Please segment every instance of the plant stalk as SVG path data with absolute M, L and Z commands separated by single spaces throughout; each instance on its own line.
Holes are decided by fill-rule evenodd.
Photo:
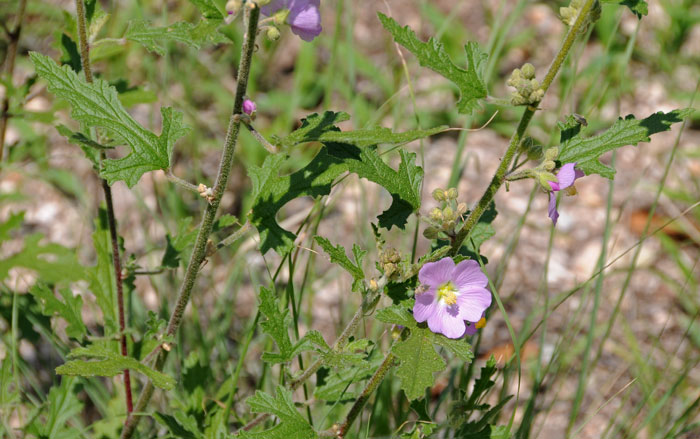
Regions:
M 260 10 L 254 2 L 250 4 L 254 6 L 249 9 L 247 32 L 241 50 L 241 57 L 238 72 L 238 79 L 233 109 L 228 128 L 212 199 L 206 206 L 194 247 L 178 296 L 176 305 L 171 315 L 167 328 L 167 335 L 175 335 L 181 323 L 183 315 L 188 303 L 198 274 L 207 252 L 207 243 L 213 227 L 216 214 L 228 182 L 241 123 L 242 105 L 247 89 L 252 57 L 254 52 L 260 14 Z M 154 389 L 153 385 L 149 380 L 144 387 L 135 408 L 136 414 L 129 415 L 121 435 L 121 439 L 126 439 L 132 436 L 153 393 Z M 162 370 L 168 351 L 161 349 L 158 353 L 155 366 L 156 370 Z
M 126 329 L 123 290 L 123 284 L 117 226 L 115 217 L 113 200 L 111 188 L 105 179 L 100 179 L 105 197 L 107 212 L 108 226 L 110 234 L 112 251 L 112 260 L 116 286 L 118 307 L 119 330 L 121 334 L 120 339 L 120 349 L 122 356 L 128 357 L 127 343 L 125 329 Z M 78 24 L 79 42 L 82 68 L 87 82 L 92 84 L 93 80 L 89 56 L 89 45 L 85 9 L 83 0 L 76 0 L 76 12 Z M 129 368 L 123 371 L 127 415 L 133 411 L 133 401 Z M 101 151 L 100 156 L 103 161 L 106 157 L 105 152 Z
M 9 83 L 12 84 L 14 72 L 16 56 L 23 22 L 26 9 L 27 0 L 20 0 L 16 23 L 14 29 L 10 32 L 6 27 L 6 32 L 9 40 L 7 53 L 5 70 Z M 3 157 L 5 141 L 5 137 L 9 116 L 9 90 L 7 90 L 3 99 L 0 111 L 0 163 Z
M 507 171 L 529 124 L 540 102 L 533 105 L 528 106 L 522 116 L 517 129 L 512 137 L 507 150 L 495 174 L 486 190 L 452 243 L 450 254 L 456 255 L 460 248 L 491 202 L 497 192 L 504 182 Z M 542 83 L 542 89 L 546 92 L 552 83 L 568 54 L 593 5 L 595 0 L 587 0 L 580 12 L 574 24 L 570 29 L 560 49 L 550 67 Z

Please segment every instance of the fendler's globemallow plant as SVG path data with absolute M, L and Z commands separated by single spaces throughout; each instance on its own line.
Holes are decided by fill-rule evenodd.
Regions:
M 107 187 L 122 182 L 132 189 L 146 172 L 159 171 L 173 184 L 171 195 L 185 189 L 198 194 L 201 212 L 197 230 L 184 230 L 176 246 L 168 236 L 162 266 L 147 275 L 166 273 L 180 284 L 167 322 L 153 313 L 148 322 L 129 322 L 116 291 L 120 277 L 117 229 L 112 226 L 114 249 L 109 249 L 109 230 L 99 222 L 94 238 L 98 264 L 72 276 L 71 282 L 86 280 L 105 319 L 100 337 L 93 336 L 82 321 L 82 300 L 67 289 L 60 290 L 62 303 L 47 286 L 31 289 L 49 316 L 59 313 L 66 322 L 73 347 L 57 374 L 86 377 L 132 374 L 133 384 L 111 398 L 119 400 L 133 388 L 141 393 L 133 409 L 127 402 L 121 438 L 138 437 L 139 420 L 150 413 L 173 436 L 204 438 L 306 439 L 317 437 L 352 437 L 354 424 L 391 370 L 401 385 L 389 385 L 375 404 L 412 405 L 421 422 L 397 422 L 397 431 L 409 437 L 424 437 L 441 429 L 450 437 L 511 437 L 510 425 L 496 425 L 507 396 L 493 408 L 484 403 L 484 393 L 493 384 L 494 362 L 487 363 L 477 386 L 473 385 L 470 362 L 475 358 L 467 337 L 483 326 L 493 298 L 505 312 L 494 285 L 489 286 L 486 256 L 481 254 L 481 245 L 498 232 L 492 224 L 497 214 L 494 197 L 504 183 L 532 179 L 549 197 L 551 221 L 557 222 L 556 198 L 559 191 L 572 192 L 577 177 L 596 175 L 612 179 L 616 171 L 599 160 L 604 153 L 641 142 L 687 117 L 693 110 L 662 111 L 642 119 L 627 115 L 599 133 L 585 134 L 580 118 L 571 116 L 559 125 L 559 145 L 537 149 L 525 133 L 577 38 L 581 38 L 600 10 L 598 0 L 575 0 L 562 16 L 570 28 L 546 75 L 538 81 L 535 66 L 525 62 L 506 82 L 517 90 L 507 99 L 492 98 L 487 91 L 489 56 L 473 41 L 464 46 L 466 63 L 454 64 L 441 42 L 434 38 L 423 42 L 410 28 L 379 12 L 378 17 L 385 30 L 421 64 L 454 83 L 459 96 L 454 108 L 467 116 L 480 109 L 486 100 L 523 112 L 491 181 L 479 200 L 460 200 L 456 188 L 431 192 L 439 205 L 421 216 L 424 170 L 406 144 L 447 130 L 443 127 L 397 132 L 378 126 L 342 131 L 351 115 L 337 110 L 304 116 L 294 131 L 266 139 L 255 128 L 257 105 L 247 94 L 254 57 L 268 46 L 257 45 L 261 33 L 273 41 L 280 37 L 278 26 L 286 23 L 305 42 L 322 35 L 320 0 L 230 0 L 224 9 L 214 0 L 192 1 L 201 11 L 200 23 L 176 22 L 160 28 L 142 20 L 131 21 L 118 42 L 138 43 L 155 56 L 166 56 L 169 44 L 184 44 L 194 48 L 241 41 L 235 95 L 215 180 L 191 183 L 174 175 L 175 164 L 186 152 L 173 153 L 190 132 L 184 114 L 166 106 L 160 109 L 162 127 L 157 135 L 131 116 L 116 88 L 102 76 L 91 79 L 89 45 L 106 44 L 91 34 L 83 0 L 77 0 L 82 73 L 34 51 L 30 55 L 38 76 L 47 83 L 49 91 L 69 104 L 78 133 L 61 126 L 60 132 L 83 149 Z M 253 231 L 262 256 L 273 250 L 282 262 L 276 267 L 268 267 L 271 280 L 257 290 L 258 308 L 246 340 L 229 358 L 236 367 L 212 395 L 192 388 L 190 347 L 180 331 L 191 296 L 208 283 L 198 281 L 199 275 L 217 263 L 214 253 Z M 301 248 L 326 256 L 352 278 L 347 294 L 355 294 L 360 306 L 331 344 L 317 331 L 303 332 L 304 305 L 293 270 L 307 262 Z M 315 233 L 327 205 L 320 201 L 350 174 L 382 187 L 391 197 L 390 207 L 368 219 L 377 247 L 376 257 L 356 243 L 348 250 Z M 263 161 L 248 167 L 250 209 L 239 218 L 219 216 L 219 206 L 227 188 L 241 129 L 248 129 L 267 152 Z M 311 196 L 317 204 L 294 234 L 279 219 L 289 201 Z M 430 253 L 418 255 L 419 228 L 413 230 L 413 254 L 402 254 L 400 242 L 386 242 L 412 223 L 424 224 Z M 453 393 L 444 393 L 433 408 L 427 391 L 447 365 L 457 365 L 450 377 Z M 256 393 L 240 383 L 247 363 L 265 362 L 250 379 Z M 236 222 L 242 227 L 217 243 L 212 233 Z M 145 328 L 138 350 L 125 342 L 136 328 Z M 398 329 L 389 340 L 363 321 Z M 300 170 L 297 160 L 301 147 L 316 154 Z M 156 387 L 176 396 L 150 403 Z M 288 286 L 280 291 L 278 273 L 289 266 Z M 264 352 L 249 348 L 256 335 L 265 339 Z M 225 350 L 200 354 L 201 358 L 230 355 Z M 135 276 L 134 264 L 128 264 L 123 277 Z M 438 407 L 451 396 L 453 410 Z M 128 153 L 120 156 L 116 145 L 128 147 Z M 162 434 L 152 427 L 143 437 Z M 382 2 L 365 2 L 362 7 L 380 6 Z M 362 427 L 362 434 L 374 432 L 371 425 Z M 177 355 L 167 356 L 177 341 Z M 243 39 L 226 38 L 237 31 Z M 185 410 L 182 403 L 197 400 Z M 163 310 L 170 305 L 162 298 Z

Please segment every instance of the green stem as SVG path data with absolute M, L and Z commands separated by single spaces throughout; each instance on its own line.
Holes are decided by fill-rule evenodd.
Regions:
M 18 12 L 15 27 L 11 32 L 5 27 L 8 38 L 8 44 L 5 68 L 7 79 L 11 85 L 13 79 L 17 50 L 26 8 L 27 0 L 20 0 Z M 5 141 L 5 137 L 9 116 L 8 112 L 9 108 L 9 90 L 6 89 L 6 94 L 2 101 L 2 105 L 0 109 L 0 162 L 2 161 Z
M 123 291 L 123 284 L 118 234 L 111 188 L 105 179 L 100 179 L 105 197 L 108 225 L 110 234 L 112 253 L 112 262 L 116 286 L 120 339 L 120 349 L 122 356 L 128 356 L 126 333 L 126 324 Z M 79 41 L 82 68 L 87 82 L 92 84 L 93 78 L 89 55 L 89 44 L 85 8 L 83 0 L 76 0 L 76 13 L 78 25 Z M 127 415 L 133 412 L 133 401 L 129 368 L 123 371 Z M 100 155 L 101 161 L 106 158 L 105 152 L 101 150 Z M 99 142 L 99 134 L 95 131 L 95 138 Z
M 216 214 L 228 182 L 241 123 L 242 105 L 247 88 L 252 58 L 254 51 L 260 13 L 260 9 L 254 3 L 250 3 L 256 7 L 249 9 L 247 32 L 241 51 L 241 57 L 238 72 L 238 79 L 232 114 L 230 120 L 211 202 L 207 205 L 201 223 L 192 254 L 180 289 L 175 307 L 171 315 L 167 328 L 167 335 L 175 335 L 180 325 L 202 263 L 206 257 L 207 243 L 213 227 Z M 154 390 L 154 385 L 150 381 L 145 385 L 134 411 L 139 414 L 143 412 L 151 397 Z M 121 435 L 122 439 L 131 438 L 142 416 L 133 414 L 128 417 Z M 160 350 L 155 366 L 158 371 L 162 370 L 167 354 L 167 350 Z
M 522 116 L 517 129 L 512 137 L 507 150 L 495 174 L 485 192 L 467 219 L 464 225 L 453 242 L 451 250 L 452 255 L 456 254 L 493 199 L 495 195 L 504 182 L 506 173 L 528 126 L 537 108 L 538 103 L 532 106 L 528 106 Z M 574 24 L 570 29 L 560 49 L 550 67 L 543 81 L 542 88 L 546 93 L 566 58 L 593 5 L 595 0 L 587 0 L 580 12 Z

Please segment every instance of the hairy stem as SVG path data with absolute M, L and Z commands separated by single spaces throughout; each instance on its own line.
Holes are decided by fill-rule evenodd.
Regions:
M 211 202 L 206 206 L 194 247 L 178 296 L 175 307 L 171 315 L 167 328 L 167 335 L 175 335 L 180 325 L 202 263 L 206 256 L 208 239 L 213 227 L 217 211 L 227 185 L 241 124 L 240 117 L 249 79 L 251 62 L 254 51 L 260 13 L 259 9 L 255 3 L 251 3 L 252 8 L 245 8 L 249 11 L 247 31 L 241 50 L 241 55 L 238 73 L 238 79 L 232 114 L 229 123 L 227 133 Z M 127 419 L 120 438 L 126 439 L 132 436 L 144 410 L 154 391 L 154 385 L 149 381 L 145 386 L 140 396 L 135 409 L 137 414 L 131 414 Z M 161 349 L 158 354 L 155 366 L 158 371 L 162 370 L 167 354 L 166 350 Z
M 125 331 L 126 326 L 125 319 L 122 273 L 116 219 L 115 219 L 113 199 L 112 195 L 111 188 L 106 180 L 101 179 L 101 182 L 106 202 L 108 225 L 110 234 L 112 251 L 112 259 L 116 286 L 118 307 L 119 329 L 121 334 L 120 341 L 120 349 L 122 356 L 128 356 L 127 343 Z M 79 42 L 82 68 L 87 82 L 92 84 L 93 78 L 89 56 L 89 47 L 87 31 L 86 15 L 83 0 L 76 0 L 76 11 L 78 24 Z M 133 410 L 133 400 L 131 387 L 130 372 L 128 368 L 123 371 L 124 379 L 125 396 L 127 413 L 130 414 Z M 106 156 L 104 151 L 101 151 L 101 160 L 104 160 Z
M 20 35 L 25 13 L 27 0 L 20 0 L 15 26 L 13 30 L 5 29 L 9 40 L 8 44 L 5 68 L 7 79 L 11 85 L 13 79 L 16 57 Z M 9 116 L 9 90 L 6 91 L 0 110 L 0 162 L 2 161 L 5 141 L 5 137 Z
M 486 190 L 452 243 L 451 254 L 456 254 L 493 199 L 495 195 L 504 182 L 507 171 L 528 126 L 537 108 L 538 103 L 527 107 L 521 118 L 518 128 L 512 137 L 507 150 L 495 174 Z M 595 0 L 587 0 L 580 12 L 574 24 L 570 29 L 560 49 L 550 67 L 543 81 L 542 87 L 545 93 L 549 88 L 567 56 L 576 38 L 584 24 Z

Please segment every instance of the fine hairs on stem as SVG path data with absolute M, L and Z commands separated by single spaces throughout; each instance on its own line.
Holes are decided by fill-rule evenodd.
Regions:
M 468 238 L 469 234 L 489 205 L 505 180 L 506 173 L 528 126 L 537 108 L 537 103 L 526 107 L 516 130 L 511 139 L 507 150 L 492 180 L 472 212 L 466 220 L 464 225 L 453 241 L 450 251 L 451 255 L 456 255 L 464 241 Z M 394 364 L 394 355 L 389 351 L 382 363 L 351 408 L 345 420 L 331 431 L 326 433 L 342 438 L 345 436 L 371 395 L 381 383 L 386 374 Z M 595 1 L 596 0 L 587 0 L 580 12 L 574 24 L 570 29 L 561 47 L 547 73 L 543 85 L 543 90 L 546 92 L 567 56 Z
M 9 42 L 7 49 L 7 53 L 3 72 L 7 78 L 8 81 L 12 82 L 13 78 L 18 45 L 26 9 L 27 0 L 20 0 L 17 14 L 16 23 L 14 29 L 10 30 L 5 23 L 3 26 Z M 2 162 L 4 153 L 5 138 L 9 117 L 9 95 L 6 91 L 0 109 L 0 162 Z
M 123 291 L 123 284 L 117 227 L 114 211 L 114 206 L 111 188 L 105 179 L 100 179 L 105 197 L 112 252 L 112 260 L 116 285 L 120 339 L 120 351 L 123 356 L 128 356 L 126 333 L 126 324 Z M 92 83 L 93 77 L 90 62 L 88 35 L 85 8 L 83 0 L 76 0 L 76 10 L 78 25 L 79 42 L 81 63 L 87 83 Z M 123 370 L 127 414 L 133 413 L 133 402 L 129 369 Z M 104 160 L 106 156 L 104 151 L 100 152 L 100 160 Z
M 178 295 L 175 307 L 168 322 L 167 335 L 175 335 L 180 325 L 202 264 L 206 256 L 208 240 L 213 228 L 215 218 L 229 178 L 235 150 L 241 126 L 240 115 L 242 111 L 243 103 L 246 93 L 259 22 L 260 10 L 255 3 L 251 3 L 251 7 L 246 7 L 247 15 L 247 25 L 245 38 L 242 46 L 233 111 L 230 118 L 217 176 L 211 201 L 206 205 L 192 253 Z M 144 387 L 137 402 L 134 413 L 128 416 L 121 435 L 122 439 L 131 438 L 149 402 L 154 390 L 153 385 L 149 380 Z M 160 349 L 157 355 L 155 366 L 156 370 L 162 370 L 167 356 L 167 350 Z

